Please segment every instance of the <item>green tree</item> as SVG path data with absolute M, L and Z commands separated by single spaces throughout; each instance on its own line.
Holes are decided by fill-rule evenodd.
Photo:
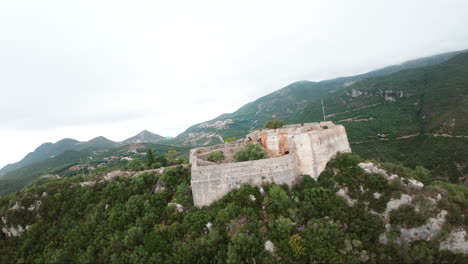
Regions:
M 272 238 L 278 240 L 278 241 L 285 240 L 290 236 L 290 233 L 293 227 L 292 221 L 288 218 L 286 218 L 282 216 L 279 217 L 279 218 L 274 221 L 274 223 L 270 223 L 270 230 L 271 230 L 270 234 Z
M 232 138 L 227 138 L 223 141 L 226 143 L 232 142 L 238 139 L 235 137 L 230 137 Z
M 155 162 L 155 159 L 153 151 L 150 149 L 148 149 L 147 152 L 146 156 L 146 160 L 148 168 L 152 168 L 152 166 Z
M 271 129 L 275 129 L 283 127 L 284 124 L 283 121 L 277 120 L 271 120 L 267 122 L 266 122 L 264 126 L 264 128 Z
M 278 185 L 273 185 L 268 191 L 267 203 L 266 207 L 268 211 L 274 212 L 276 213 L 280 213 L 288 209 L 291 204 L 290 198 L 288 196 L 287 192 Z
M 290 247 L 292 253 L 295 259 L 300 259 L 306 255 L 306 250 L 305 243 L 306 241 L 299 235 L 298 234 L 294 234 L 289 238 L 288 243 Z
M 414 173 L 417 179 L 418 180 L 425 184 L 426 184 L 430 183 L 431 179 L 431 172 L 427 169 L 422 166 L 416 166 Z
M 155 159 L 155 162 L 160 164 L 160 167 L 164 167 L 168 165 L 168 160 L 165 155 L 159 155 L 161 156 L 157 156 Z
M 309 260 L 307 263 L 355 263 L 357 261 L 344 254 L 340 253 L 340 250 L 344 248 L 345 233 L 339 229 L 336 225 L 324 219 L 313 219 L 308 222 L 304 236 L 305 240 L 303 245 L 306 245 L 307 249 L 307 253 Z
M 261 159 L 265 157 L 265 152 L 260 144 L 256 144 L 249 142 L 248 142 L 243 149 L 238 151 L 235 153 L 235 157 L 236 161 L 240 162 L 244 161 L 255 160 Z
M 143 241 L 144 233 L 142 228 L 133 226 L 127 230 L 127 233 L 124 239 L 124 244 L 129 247 L 133 247 L 138 245 L 142 243 Z
M 217 152 L 213 152 L 208 155 L 207 160 L 213 162 L 217 162 L 225 160 L 225 156 L 223 152 L 221 151 L 215 151 Z
M 171 160 L 175 158 L 178 154 L 179 153 L 175 150 L 171 149 L 172 150 L 168 150 L 166 154 L 166 157 Z
M 227 263 L 255 263 L 255 257 L 258 253 L 259 249 L 261 246 L 261 242 L 258 237 L 253 234 L 249 234 L 241 232 L 235 234 L 232 238 L 228 246 L 227 257 Z
M 130 161 L 128 165 L 128 168 L 131 170 L 135 171 L 139 171 L 144 170 L 144 165 L 141 161 L 140 159 L 135 159 L 131 161 Z

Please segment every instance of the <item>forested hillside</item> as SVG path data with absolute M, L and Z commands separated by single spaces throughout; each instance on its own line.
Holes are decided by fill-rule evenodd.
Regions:
M 166 169 L 163 174 L 145 173 L 132 177 L 103 178 L 99 175 L 85 176 L 81 175 L 57 180 L 0 198 L 0 211 L 2 232 L 0 236 L 0 263 L 7 263 L 276 263 L 467 263 L 467 242 L 465 235 L 468 225 L 468 192 L 466 187 L 430 180 L 429 172 L 421 167 L 413 170 L 389 163 L 378 165 L 362 160 L 354 154 L 344 154 L 331 162 L 316 182 L 308 176 L 291 189 L 277 185 L 258 187 L 244 186 L 206 208 L 198 209 L 192 205 L 189 170 L 181 166 Z
M 177 157 L 188 159 L 188 148 L 152 143 L 138 143 L 136 144 L 130 144 L 103 151 L 95 151 L 91 149 L 78 151 L 74 150 L 68 150 L 56 156 L 18 168 L 12 171 L 8 172 L 0 178 L 0 196 L 19 190 L 26 186 L 30 186 L 42 181 L 44 176 L 51 175 L 55 177 L 66 177 L 76 175 L 83 172 L 88 173 L 103 166 L 109 168 L 119 168 L 128 165 L 133 160 L 141 160 L 145 156 L 148 149 L 151 149 L 155 155 L 163 155 L 171 150 L 175 151 Z
M 467 97 L 468 81 L 468 56 L 463 50 L 415 60 L 359 75 L 318 82 L 301 81 L 297 82 L 248 104 L 231 114 L 225 114 L 215 119 L 191 127 L 174 139 L 167 139 L 148 131 L 144 131 L 122 142 L 113 142 L 101 136 L 87 142 L 81 142 L 71 139 L 64 139 L 56 143 L 45 143 L 29 154 L 20 162 L 8 165 L 0 170 L 0 196 L 33 183 L 41 174 L 58 174 L 65 177 L 69 168 L 83 161 L 87 163 L 89 158 L 94 158 L 93 164 L 108 156 L 129 144 L 154 143 L 163 143 L 162 150 L 167 151 L 166 145 L 185 146 L 181 148 L 170 147 L 186 154 L 190 147 L 218 143 L 230 139 L 243 137 L 251 130 L 261 128 L 266 121 L 273 119 L 281 119 L 287 124 L 319 121 L 323 119 L 320 98 L 324 100 L 327 119 L 346 126 L 352 149 L 357 153 L 364 157 L 401 163 L 412 168 L 421 165 L 431 170 L 436 178 L 450 179 L 454 183 L 466 183 L 468 179 L 468 147 Z
M 178 136 L 175 140 L 171 139 L 170 141 L 180 144 L 190 145 L 209 144 L 215 142 L 219 142 L 220 138 L 241 137 L 245 135 L 247 131 L 262 127 L 265 122 L 271 119 L 294 119 L 299 120 L 304 119 L 317 121 L 322 119 L 321 107 L 320 111 L 310 111 L 313 106 L 320 107 L 317 103 L 321 97 L 335 91 L 340 91 L 359 81 L 381 76 L 387 76 L 400 71 L 435 65 L 445 62 L 457 55 L 466 52 L 466 50 L 436 55 L 406 62 L 399 65 L 395 65 L 373 71 L 363 74 L 354 76 L 344 77 L 319 82 L 303 81 L 296 82 L 245 105 L 233 113 L 228 114 L 224 114 L 212 120 L 199 124 L 194 125 Z
M 435 177 L 448 179 L 460 183 L 467 181 L 468 169 L 468 107 L 468 53 L 461 53 L 447 60 L 436 60 L 443 63 L 423 67 L 399 68 L 389 72 L 372 72 L 367 75 L 336 79 L 317 83 L 311 82 L 298 82 L 246 105 L 232 114 L 223 115 L 214 120 L 191 127 L 177 138 L 179 144 L 210 144 L 231 137 L 242 137 L 251 130 L 261 128 L 266 121 L 272 119 L 282 119 L 287 124 L 323 121 L 322 105 L 319 98 L 323 98 L 327 119 L 345 126 L 348 134 L 352 149 L 362 157 L 398 162 L 413 168 L 420 164 L 432 170 Z M 419 66 L 428 64 L 415 64 Z
M 121 142 L 115 142 L 101 136 L 92 139 L 88 141 L 81 142 L 77 140 L 68 138 L 62 139 L 55 143 L 48 142 L 44 143 L 28 154 L 20 161 L 12 164 L 9 164 L 0 169 L 0 178 L 7 173 L 23 167 L 49 159 L 59 155 L 67 151 L 105 151 L 125 145 L 136 143 L 155 143 L 165 139 L 163 137 L 145 130 L 138 134 Z

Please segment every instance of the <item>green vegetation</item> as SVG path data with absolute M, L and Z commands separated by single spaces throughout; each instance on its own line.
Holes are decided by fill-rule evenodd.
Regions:
M 128 163 L 127 168 L 132 171 L 141 171 L 145 169 L 146 168 L 143 162 L 139 159 L 134 159 Z
M 317 182 L 307 176 L 291 189 L 286 186 L 274 185 L 263 186 L 264 192 L 260 188 L 246 185 L 230 193 L 208 207 L 200 209 L 193 206 L 190 185 L 190 172 L 181 166 L 168 169 L 161 175 L 144 173 L 137 177 L 121 177 L 112 182 L 104 182 L 82 187 L 77 183 L 90 177 L 76 176 L 57 180 L 0 198 L 0 216 L 6 217 L 7 225 L 0 221 L 1 228 L 20 225 L 30 227 L 19 237 L 13 238 L 0 235 L 0 263 L 7 263 L 190 263 L 360 263 L 359 259 L 368 259 L 368 263 L 466 263 L 468 257 L 439 250 L 439 242 L 447 236 L 442 234 L 440 240 L 379 244 L 379 236 L 386 230 L 380 217 L 369 211 L 382 211 L 379 207 L 402 193 L 401 189 L 389 186 L 381 176 L 365 174 L 357 165 L 361 160 L 356 154 L 345 154 L 332 161 Z M 445 229 L 468 226 L 465 214 L 468 209 L 468 188 L 442 182 L 434 181 L 414 199 L 419 203 L 439 192 L 443 197 L 436 206 L 449 212 Z M 433 217 L 432 210 L 420 205 L 422 212 L 416 216 L 413 208 L 405 207 L 392 212 L 391 219 L 399 226 L 412 226 L 422 223 L 421 214 Z M 353 206 L 348 206 L 343 198 L 334 193 L 343 186 L 347 187 L 349 196 L 359 202 Z M 409 177 L 415 177 L 416 171 L 395 166 L 394 170 L 400 170 Z M 264 244 L 269 240 L 273 244 L 274 253 L 267 251 Z M 40 201 L 40 207 L 32 210 L 26 209 Z M 380 199 L 372 198 L 374 191 L 382 194 Z M 16 203 L 24 208 L 9 210 Z M 155 186 L 166 187 L 155 192 Z M 179 211 L 175 203 L 181 205 L 183 210 Z
M 404 205 L 399 208 L 395 210 L 390 213 L 390 222 L 392 225 L 401 226 L 407 228 L 420 226 L 425 224 L 427 217 L 426 217 L 419 213 L 416 213 L 414 209 L 410 206 L 406 205 Z
M 264 126 L 264 128 L 271 129 L 275 129 L 283 127 L 284 123 L 283 121 L 277 120 L 271 120 L 267 122 L 266 122 Z
M 154 162 L 155 164 L 155 159 L 153 151 L 151 149 L 147 149 L 146 159 L 147 167 L 149 168 L 153 167 Z
M 454 183 L 460 183 L 468 173 L 468 134 L 468 111 L 466 106 L 468 81 L 468 55 L 467 51 L 437 55 L 359 75 L 318 82 L 303 81 L 294 83 L 245 105 L 232 114 L 224 114 L 209 122 L 231 120 L 223 129 L 194 125 L 175 139 L 166 140 L 165 144 L 180 145 L 185 146 L 189 145 L 206 144 L 206 138 L 187 142 L 190 133 L 207 133 L 221 136 L 226 142 L 243 137 L 252 130 L 261 128 L 263 124 L 274 118 L 288 124 L 322 121 L 322 111 L 319 99 L 323 97 L 327 119 L 345 126 L 353 151 L 365 158 L 373 158 L 379 161 L 389 161 L 413 168 L 423 166 L 430 170 L 431 178 L 449 180 Z M 91 165 L 97 165 L 105 158 L 116 154 L 134 158 L 140 158 L 137 153 L 128 152 L 127 146 L 117 147 L 116 143 L 99 136 L 85 144 L 76 144 L 77 140 L 65 139 L 54 144 L 46 143 L 24 158 L 21 162 L 7 166 L 0 171 L 0 196 L 34 184 L 39 175 L 49 173 L 64 176 L 72 176 L 82 172 L 71 172 L 67 169 L 80 163 L 80 157 L 86 164 L 92 156 Z M 144 148 L 151 148 L 158 156 L 172 149 L 182 154 L 176 158 L 187 158 L 189 147 L 178 147 L 144 143 Z M 162 140 L 160 136 L 145 131 L 130 140 Z M 114 160 L 106 163 L 106 166 L 117 168 L 127 162 Z M 214 144 L 221 143 L 220 137 L 214 136 L 208 143 Z M 155 161 L 154 167 L 165 166 L 165 160 Z
M 238 162 L 254 160 L 263 159 L 265 156 L 265 152 L 262 147 L 261 145 L 252 143 L 251 142 L 247 142 L 245 146 L 242 150 L 238 150 L 235 154 L 235 160 Z
M 208 155 L 207 160 L 213 162 L 219 162 L 225 160 L 225 156 L 223 152 L 221 151 L 215 151 L 217 152 L 213 152 Z
M 38 177 L 45 174 L 55 174 L 61 177 L 68 177 L 81 174 L 83 170 L 85 174 L 91 174 L 102 166 L 108 169 L 109 171 L 122 168 L 128 168 L 131 162 L 125 158 L 137 159 L 136 163 L 142 163 L 142 166 L 135 165 L 134 169 L 139 170 L 155 168 L 177 164 L 187 163 L 188 154 L 189 148 L 164 145 L 153 143 L 144 143 L 142 148 L 134 151 L 130 151 L 130 145 L 123 146 L 105 151 L 95 151 L 90 149 L 79 151 L 66 151 L 54 157 L 19 168 L 2 175 L 0 179 L 0 196 L 19 190 L 27 186 L 32 186 L 46 181 Z M 147 161 L 144 157 L 143 153 L 149 149 L 151 149 L 155 157 L 155 162 L 152 167 L 147 166 Z M 85 165 L 83 169 L 73 171 L 69 168 L 81 164 Z M 170 155 L 177 154 L 169 161 L 166 155 L 169 150 L 173 150 Z
M 226 143 L 232 142 L 237 140 L 237 138 L 235 137 L 230 137 L 232 138 L 227 138 L 223 141 Z
M 224 130 L 196 126 L 189 128 L 175 140 L 182 141 L 191 133 L 211 133 L 218 134 L 224 138 L 233 136 L 241 138 L 251 131 L 259 128 L 273 118 L 283 120 L 285 124 L 291 124 L 322 121 L 323 117 L 320 98 L 323 98 L 327 119 L 345 126 L 353 151 L 366 158 L 371 157 L 383 161 L 397 162 L 412 169 L 419 165 L 429 169 L 433 178 L 448 179 L 452 182 L 457 183 L 464 179 L 468 172 L 468 137 L 468 110 L 466 103 L 468 96 L 468 52 L 445 54 L 426 58 L 400 65 L 389 67 L 362 75 L 340 78 L 319 82 L 297 82 L 248 104 L 231 114 L 225 114 L 211 121 L 233 120 Z

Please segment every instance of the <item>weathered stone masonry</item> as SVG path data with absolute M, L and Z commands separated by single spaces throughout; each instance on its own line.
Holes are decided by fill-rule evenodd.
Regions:
M 278 129 L 263 130 L 250 133 L 245 139 L 209 147 L 191 149 L 190 159 L 192 166 L 192 178 L 191 182 L 194 204 L 199 207 L 207 205 L 220 198 L 230 191 L 238 188 L 243 184 L 259 185 L 271 183 L 292 185 L 298 180 L 300 175 L 309 175 L 316 179 L 325 168 L 327 162 L 338 153 L 351 151 L 344 126 L 335 125 L 331 122 L 321 122 L 301 125 L 291 125 Z M 263 146 L 269 158 L 254 161 L 234 162 L 234 156 L 236 151 L 243 148 L 244 144 L 249 141 L 256 142 Z M 208 154 L 216 151 L 222 151 L 227 159 L 221 164 L 214 163 L 206 160 Z

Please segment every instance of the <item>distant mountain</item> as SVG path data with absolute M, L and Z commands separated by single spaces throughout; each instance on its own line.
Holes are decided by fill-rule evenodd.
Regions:
M 48 142 L 43 144 L 37 148 L 32 152 L 28 154 L 20 161 L 16 163 L 6 165 L 5 167 L 0 170 L 0 173 L 6 173 L 27 165 L 55 156 L 67 150 L 75 148 L 79 141 L 72 139 L 67 138 L 59 141 L 55 143 Z
M 55 156 L 23 166 L 14 170 L 6 172 L 0 179 L 0 196 L 19 190 L 27 186 L 35 185 L 40 180 L 40 176 L 48 174 L 57 175 L 64 177 L 72 176 L 82 172 L 81 167 L 76 171 L 72 169 L 83 164 L 85 173 L 89 173 L 88 167 L 95 168 L 102 165 L 111 168 L 119 167 L 134 158 L 144 159 L 145 150 L 149 148 L 153 150 L 154 155 L 162 155 L 169 150 L 175 150 L 183 157 L 188 158 L 189 148 L 165 145 L 156 143 L 132 143 L 130 144 L 122 145 L 102 151 L 96 151 L 95 148 L 88 148 L 80 150 L 67 150 Z M 101 137 L 88 141 L 88 143 L 92 141 L 103 145 L 110 144 L 109 140 Z
M 117 142 L 112 141 L 104 137 L 100 136 L 95 138 L 94 138 L 86 142 L 81 142 L 77 144 L 76 143 L 77 150 L 82 150 L 87 149 L 95 151 L 105 150 L 113 148 L 118 146 L 121 145 Z
M 437 177 L 449 178 L 454 182 L 468 182 L 468 53 L 462 53 L 441 64 L 401 71 L 385 76 L 370 78 L 363 80 L 323 97 L 327 119 L 343 124 L 346 128 L 353 151 L 364 157 L 403 163 L 407 166 L 412 167 L 422 165 L 432 170 Z M 305 107 L 285 119 L 286 123 L 310 122 L 322 119 L 322 111 L 320 99 L 308 103 Z
M 401 64 L 387 67 L 356 76 L 344 77 L 319 82 L 301 81 L 293 83 L 277 91 L 267 95 L 245 105 L 233 113 L 221 115 L 215 119 L 191 126 L 185 131 L 169 142 L 176 144 L 190 146 L 206 145 L 218 143 L 229 137 L 242 137 L 249 131 L 262 127 L 265 122 L 272 119 L 280 119 L 285 120 L 295 115 L 299 112 L 304 112 L 311 104 L 315 104 L 318 99 L 336 91 L 341 90 L 361 80 L 364 80 L 372 77 L 385 76 L 399 71 L 438 64 L 446 61 L 457 55 L 468 51 L 468 50 L 445 53 L 409 61 Z M 309 118 L 308 120 L 316 121 L 320 119 L 321 111 L 319 117 Z
M 47 142 L 43 144 L 27 155 L 20 161 L 12 164 L 9 164 L 0 170 L 0 177 L 19 168 L 52 158 L 66 151 L 80 151 L 84 150 L 91 151 L 102 151 L 111 149 L 120 146 L 133 143 L 155 143 L 165 138 L 163 137 L 145 130 L 135 136 L 120 142 L 115 142 L 102 136 L 94 138 L 88 141 L 81 142 L 74 139 L 66 138 L 54 143 Z
M 143 131 L 133 137 L 127 139 L 121 142 L 124 144 L 137 143 L 153 143 L 158 142 L 164 139 L 164 137 L 146 130 Z
M 90 153 L 114 149 L 126 145 L 139 145 L 143 142 L 154 142 L 185 147 L 199 146 L 219 143 L 230 137 L 243 138 L 249 131 L 261 128 L 266 121 L 273 119 L 283 119 L 287 124 L 319 121 L 323 119 L 320 98 L 323 98 L 327 119 L 342 124 L 346 127 L 353 151 L 365 158 L 375 158 L 400 163 L 413 168 L 418 164 L 430 169 L 435 177 L 448 178 L 455 182 L 465 181 L 468 185 L 468 119 L 467 97 L 468 81 L 468 53 L 457 51 L 415 60 L 363 74 L 318 82 L 302 81 L 294 83 L 245 105 L 234 113 L 224 114 L 212 120 L 192 126 L 175 138 L 166 139 L 148 131 L 143 131 L 137 135 L 121 142 L 114 142 L 103 137 L 98 137 L 86 142 L 81 142 L 71 139 L 64 139 L 56 143 L 45 143 L 17 163 L 8 165 L 0 171 L 0 177 L 13 183 L 20 174 L 28 182 L 40 172 L 52 173 L 65 168 Z M 48 171 L 47 167 L 56 169 Z M 141 148 L 137 146 L 131 149 Z
M 416 60 L 355 76 L 345 77 L 319 82 L 311 82 L 305 81 L 297 82 L 245 105 L 232 114 L 224 114 L 212 120 L 192 126 L 173 140 L 175 144 L 190 146 L 216 144 L 230 137 L 243 137 L 250 131 L 262 127 L 265 122 L 272 119 L 282 119 L 286 124 L 312 122 L 323 120 L 320 98 L 323 98 L 327 119 L 342 124 L 346 127 L 353 151 L 364 157 L 375 157 L 385 160 L 402 163 L 411 167 L 422 165 L 432 170 L 437 177 L 450 178 L 454 181 L 468 181 L 468 119 L 468 97 L 468 52 L 458 51 Z

